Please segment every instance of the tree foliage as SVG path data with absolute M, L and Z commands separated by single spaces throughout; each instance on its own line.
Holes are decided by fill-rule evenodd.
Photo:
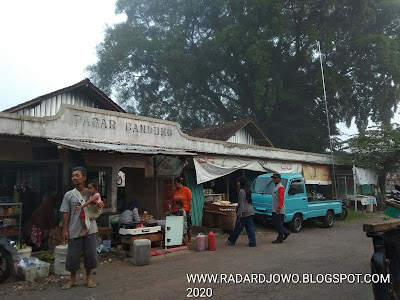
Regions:
M 388 126 L 378 127 L 374 127 L 363 132 L 351 138 L 344 142 L 344 149 L 350 153 L 345 159 L 346 162 L 350 164 L 359 164 L 373 169 L 382 174 L 393 172 L 397 172 L 399 170 L 400 162 L 400 129 L 396 124 L 394 127 Z
M 375 127 L 367 130 L 345 141 L 343 149 L 348 151 L 351 154 L 342 158 L 342 162 L 348 164 L 355 164 L 364 166 L 376 170 L 379 176 L 379 186 L 380 184 L 382 194 L 384 194 L 385 186 L 385 181 L 387 173 L 397 173 L 400 168 L 400 128 L 396 123 L 392 126 Z
M 369 119 L 388 125 L 398 104 L 400 75 L 399 30 L 400 0 L 161 0 L 118 0 L 116 12 L 126 14 L 127 21 L 106 29 L 104 41 L 97 47 L 98 63 L 88 67 L 92 80 L 107 93 L 113 92 L 119 102 L 131 112 L 153 117 L 175 120 L 185 129 L 204 127 L 237 119 L 252 117 L 262 127 L 276 146 L 323 153 L 329 144 L 321 78 L 316 42 L 321 41 L 324 63 L 332 133 L 338 133 L 335 124 L 341 121 L 351 122 L 354 117 L 359 130 L 365 130 Z

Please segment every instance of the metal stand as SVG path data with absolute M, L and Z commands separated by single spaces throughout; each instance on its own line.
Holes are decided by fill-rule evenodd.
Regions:
M 9 213 L 5 214 L 3 210 L 3 212 L 4 213 L 0 214 L 0 219 L 14 219 L 18 218 L 18 225 L 16 224 L 9 225 L 10 228 L 18 226 L 19 230 L 18 231 L 18 235 L 7 235 L 7 237 L 14 237 L 18 236 L 18 244 L 22 243 L 21 242 L 21 221 L 22 207 L 22 203 L 19 203 L 11 202 L 9 203 L 0 203 L 0 207 L 2 207 L 4 211 L 5 206 L 6 207 L 12 207 L 14 208 L 18 207 L 18 212 Z M 7 225 L 7 222 L 3 222 L 6 223 Z

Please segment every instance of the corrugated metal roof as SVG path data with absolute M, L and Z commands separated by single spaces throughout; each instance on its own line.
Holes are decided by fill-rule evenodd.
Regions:
M 270 140 L 260 127 L 251 119 L 245 119 L 236 121 L 210 127 L 201 129 L 195 129 L 187 132 L 188 135 L 203 138 L 216 140 L 227 141 L 236 133 L 241 129 L 247 130 L 252 136 L 255 140 L 258 145 L 270 147 L 274 147 Z
M 181 156 L 195 156 L 198 154 L 180 150 L 164 148 L 150 147 L 146 146 L 130 145 L 111 144 L 105 143 L 96 143 L 79 141 L 61 140 L 47 139 L 53 143 L 77 151 L 85 150 L 94 151 L 114 152 L 125 153 L 145 154 L 149 154 L 153 155 L 158 154 L 172 155 Z

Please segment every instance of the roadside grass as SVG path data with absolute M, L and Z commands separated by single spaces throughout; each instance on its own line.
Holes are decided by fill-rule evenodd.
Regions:
M 346 221 L 352 222 L 350 221 L 367 220 L 372 218 L 372 215 L 365 213 L 362 214 L 351 210 L 348 210 L 348 215 L 346 219 L 343 221 L 347 222 Z

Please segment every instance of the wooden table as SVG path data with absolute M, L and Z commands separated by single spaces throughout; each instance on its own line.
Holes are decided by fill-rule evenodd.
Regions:
M 97 234 L 100 238 L 105 239 L 102 237 L 105 237 L 110 240 L 111 240 L 112 235 L 113 233 L 113 229 L 108 227 L 98 227 L 98 232 Z
M 158 233 L 153 233 L 136 235 L 132 236 L 120 235 L 123 251 L 124 249 L 127 255 L 127 256 L 132 257 L 133 255 L 133 243 L 135 240 L 142 239 L 147 239 L 151 241 L 152 242 L 157 242 L 160 247 L 164 239 L 164 236 L 162 232 L 156 232 Z
M 375 197 L 371 196 L 368 196 L 364 197 L 355 197 L 357 198 L 352 197 L 348 198 L 349 202 L 354 202 L 355 211 L 356 209 L 356 205 L 358 210 L 358 204 L 356 203 L 361 203 L 361 213 L 364 213 L 364 207 L 366 212 L 366 205 L 371 205 L 369 204 L 376 205 L 377 205 L 377 202 Z

